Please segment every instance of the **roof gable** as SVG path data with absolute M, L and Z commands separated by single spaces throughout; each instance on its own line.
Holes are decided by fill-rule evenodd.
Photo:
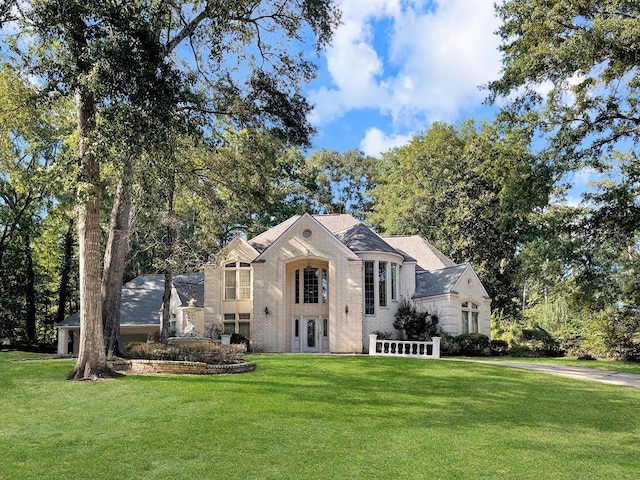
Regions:
M 343 249 L 349 255 L 355 259 L 357 258 L 350 249 L 346 246 L 330 231 L 319 221 L 316 216 L 306 213 L 301 216 L 297 217 L 295 221 L 289 225 L 282 233 L 267 246 L 254 261 L 259 262 L 264 260 L 266 255 L 280 244 L 288 241 L 289 233 L 294 230 L 299 226 L 305 224 L 317 227 L 322 231 L 330 238 L 334 240 L 337 247 Z M 314 235 L 311 239 L 305 240 L 309 245 L 313 245 L 316 242 L 318 237 Z
M 267 248 L 281 236 L 302 217 L 305 215 L 312 218 L 330 232 L 335 233 L 360 223 L 359 221 L 349 214 L 311 215 L 307 213 L 303 215 L 296 215 L 260 234 L 248 240 L 249 244 L 260 253 L 264 252 Z
M 455 293 L 455 288 L 461 278 L 466 270 L 471 265 L 467 264 L 457 265 L 437 270 L 416 272 L 416 289 L 412 298 L 423 298 L 451 293 Z

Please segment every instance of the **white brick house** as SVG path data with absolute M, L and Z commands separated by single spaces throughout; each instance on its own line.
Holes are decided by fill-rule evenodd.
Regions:
M 204 326 L 222 326 L 229 332 L 236 332 L 250 339 L 255 351 L 276 352 L 361 352 L 368 347 L 368 335 L 375 331 L 394 331 L 392 324 L 399 300 L 404 297 L 439 315 L 439 323 L 443 330 L 452 334 L 472 332 L 490 335 L 490 299 L 470 264 L 457 265 L 419 236 L 381 237 L 349 215 L 303 215 L 290 219 L 251 239 L 234 238 L 213 263 L 204 266 Z

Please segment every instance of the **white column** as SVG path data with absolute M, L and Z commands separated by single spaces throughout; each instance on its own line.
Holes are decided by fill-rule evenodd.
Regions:
M 64 355 L 68 354 L 68 329 L 60 327 L 58 329 L 58 336 L 57 353 L 60 355 Z
M 433 342 L 433 349 L 432 354 L 433 352 L 433 358 L 439 359 L 440 357 L 440 347 L 441 337 L 434 337 L 432 338 Z
M 370 334 L 369 337 L 369 355 L 374 355 L 376 352 L 376 350 L 377 334 Z

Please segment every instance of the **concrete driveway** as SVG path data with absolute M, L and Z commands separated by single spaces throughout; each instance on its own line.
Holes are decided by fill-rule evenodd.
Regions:
M 508 362 L 484 360 L 475 360 L 459 359 L 462 361 L 466 361 L 491 365 L 522 369 L 558 375 L 573 378 L 595 381 L 603 383 L 640 388 L 640 375 L 607 370 L 599 370 L 590 368 L 569 366 L 520 362 Z

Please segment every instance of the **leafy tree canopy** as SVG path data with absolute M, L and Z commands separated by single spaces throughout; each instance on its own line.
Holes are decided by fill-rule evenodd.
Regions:
M 598 165 L 603 153 L 611 153 L 614 148 L 635 149 L 640 139 L 640 105 L 637 100 L 640 93 L 640 7 L 636 0 L 559 0 L 551 2 L 547 0 L 508 0 L 497 6 L 497 12 L 503 22 L 498 32 L 502 39 L 503 69 L 501 78 L 489 84 L 491 102 L 504 97 L 510 104 L 502 113 L 512 121 L 539 126 L 544 134 L 550 134 L 550 150 L 564 166 L 575 167 L 584 162 Z

